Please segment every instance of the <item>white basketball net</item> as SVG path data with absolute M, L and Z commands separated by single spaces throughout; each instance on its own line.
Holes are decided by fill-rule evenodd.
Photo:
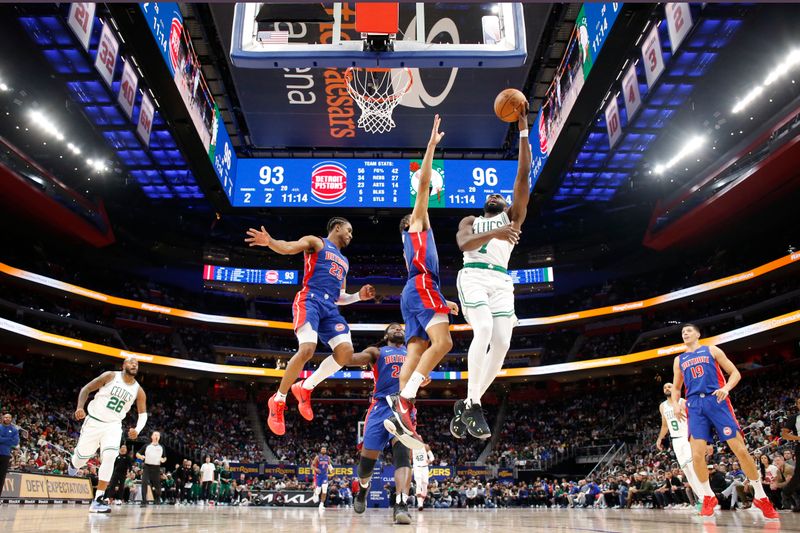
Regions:
M 347 88 L 348 92 L 361 110 L 361 115 L 358 120 L 358 127 L 370 133 L 387 133 L 396 126 L 392 118 L 392 112 L 410 88 L 413 80 L 411 70 L 407 68 L 393 69 L 371 69 L 355 67 L 351 67 L 346 70 Z

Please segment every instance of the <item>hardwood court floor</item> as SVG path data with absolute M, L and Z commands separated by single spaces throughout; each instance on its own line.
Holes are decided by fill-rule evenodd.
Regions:
M 323 512 L 310 508 L 231 507 L 195 507 L 151 506 L 145 509 L 135 506 L 114 507 L 110 515 L 89 515 L 86 505 L 0 505 L 0 532 L 73 532 L 110 533 L 135 531 L 252 533 L 269 532 L 313 533 L 378 533 L 382 532 L 441 533 L 544 531 L 612 533 L 621 532 L 717 533 L 728 532 L 800 532 L 800 518 L 799 514 L 781 513 L 781 523 L 765 522 L 756 511 L 718 512 L 715 521 L 704 521 L 683 510 L 586 510 L 582 509 L 426 510 L 422 514 L 412 511 L 413 523 L 409 526 L 392 526 L 388 510 L 368 509 L 365 514 L 356 516 L 351 509 L 329 509 Z

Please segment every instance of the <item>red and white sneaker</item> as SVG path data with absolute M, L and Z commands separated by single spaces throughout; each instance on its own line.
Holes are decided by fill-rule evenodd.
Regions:
M 285 427 L 284 412 L 286 408 L 286 404 L 285 401 L 276 401 L 274 394 L 268 401 L 269 414 L 268 419 L 268 426 L 273 433 L 277 435 L 285 435 Z
M 304 380 L 291 385 L 291 391 L 298 402 L 298 409 L 301 415 L 305 420 L 309 421 L 313 420 L 314 416 L 311 404 L 311 390 L 304 389 L 303 386 Z
M 715 508 L 719 502 L 715 496 L 704 496 L 703 500 L 703 504 L 700 513 L 701 516 L 707 517 L 714 516 Z
M 384 426 L 390 434 L 396 437 L 407 447 L 413 449 L 420 449 L 424 448 L 424 443 L 421 437 L 416 433 L 416 410 L 414 404 L 409 400 L 398 395 L 389 395 L 386 399 L 393 413 L 393 418 L 384 421 Z
M 753 505 L 759 509 L 766 520 L 779 520 L 779 514 L 774 508 L 771 502 L 768 498 L 762 498 L 758 499 L 753 499 Z

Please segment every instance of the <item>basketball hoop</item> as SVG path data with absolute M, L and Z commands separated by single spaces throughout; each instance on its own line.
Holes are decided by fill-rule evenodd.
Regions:
M 384 68 L 369 68 L 351 67 L 346 70 L 347 90 L 362 112 L 357 125 L 369 133 L 387 133 L 396 126 L 392 118 L 392 112 L 412 86 L 413 80 L 412 73 L 409 68 L 388 69 Z

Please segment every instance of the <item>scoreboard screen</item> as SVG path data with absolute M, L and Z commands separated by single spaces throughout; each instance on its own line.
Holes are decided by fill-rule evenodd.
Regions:
M 517 285 L 545 283 L 552 283 L 554 280 L 553 271 L 553 267 L 544 267 L 542 268 L 536 268 L 516 270 L 509 270 L 509 274 L 512 278 L 513 283 Z
M 336 160 L 314 159 L 238 159 L 235 185 L 231 202 L 234 207 L 291 207 L 410 208 L 414 205 L 421 163 L 420 159 L 342 159 Z M 489 194 L 501 193 L 510 204 L 512 199 L 513 185 L 517 172 L 517 160 L 434 160 L 429 207 L 481 208 Z
M 213 281 L 243 283 L 249 284 L 288 285 L 298 284 L 299 280 L 298 271 L 294 270 L 257 269 L 232 267 L 212 265 L 204 265 L 203 275 L 203 279 L 207 281 Z

